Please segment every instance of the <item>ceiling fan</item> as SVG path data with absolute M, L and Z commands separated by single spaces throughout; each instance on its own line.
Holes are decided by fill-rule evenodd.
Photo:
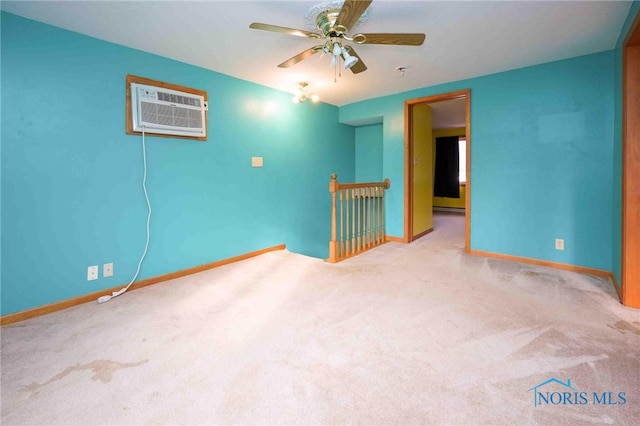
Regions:
M 425 33 L 358 33 L 352 36 L 348 35 L 351 30 L 372 2 L 372 0 L 345 0 L 341 8 L 334 8 L 323 11 L 316 16 L 316 26 L 319 32 L 308 31 L 255 22 L 251 24 L 249 28 L 288 34 L 313 39 L 324 39 L 324 43 L 312 47 L 279 64 L 279 68 L 288 68 L 319 52 L 331 53 L 334 65 L 338 63 L 339 58 L 343 59 L 345 69 L 350 69 L 355 74 L 365 71 L 367 67 L 352 47 L 344 44 L 346 40 L 358 44 L 379 44 L 417 46 L 422 45 L 425 39 Z

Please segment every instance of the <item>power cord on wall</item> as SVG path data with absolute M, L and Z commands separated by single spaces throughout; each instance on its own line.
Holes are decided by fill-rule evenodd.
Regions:
M 148 250 L 150 234 L 150 222 L 152 210 L 146 186 L 147 170 L 145 135 L 145 129 L 143 125 L 142 130 L 142 140 L 143 162 L 143 178 L 142 185 L 148 209 L 148 212 L 146 224 L 146 242 L 142 256 L 139 261 L 136 272 L 133 278 L 126 287 L 109 295 L 102 296 L 98 298 L 98 303 L 103 303 L 126 292 L 135 281 L 139 274 L 142 262 L 146 256 Z

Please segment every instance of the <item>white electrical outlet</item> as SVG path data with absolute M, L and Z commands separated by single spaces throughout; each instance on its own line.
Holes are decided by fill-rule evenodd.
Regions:
M 105 263 L 107 264 L 103 264 L 103 277 L 109 277 L 113 276 L 113 263 Z
M 98 279 L 98 265 L 93 265 L 95 266 L 89 266 L 87 270 L 87 280 L 89 281 Z
M 263 157 L 252 157 L 252 167 L 263 167 Z
M 564 250 L 564 239 L 556 239 L 555 242 L 555 249 L 558 250 Z

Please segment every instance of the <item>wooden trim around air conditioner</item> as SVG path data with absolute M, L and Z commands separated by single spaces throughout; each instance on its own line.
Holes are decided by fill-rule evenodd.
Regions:
M 132 135 L 140 135 L 143 133 L 133 130 L 131 103 L 131 83 L 141 84 L 164 88 L 202 96 L 207 103 L 208 101 L 208 95 L 206 91 L 146 78 L 132 75 L 126 75 L 125 117 L 125 133 Z M 155 135 L 163 137 L 184 139 L 206 141 L 208 136 L 188 136 L 164 134 L 155 133 L 151 131 L 145 131 L 145 135 Z M 205 109 L 205 129 L 208 129 L 208 111 Z

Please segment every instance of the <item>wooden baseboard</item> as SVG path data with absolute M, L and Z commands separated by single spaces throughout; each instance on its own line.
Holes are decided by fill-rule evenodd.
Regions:
M 3 326 L 36 317 L 62 310 L 82 304 L 90 302 L 96 302 L 98 297 L 110 294 L 123 288 L 126 284 L 111 288 L 105 289 L 99 291 L 54 303 L 6 315 L 0 317 L 0 326 Z M 268 252 L 286 249 L 286 244 L 279 245 L 228 258 L 182 270 L 154 277 L 149 278 L 135 282 L 128 290 L 131 291 L 155 284 L 197 273 L 229 264 L 261 255 Z
M 406 243 L 405 239 L 403 237 L 399 237 L 386 235 L 385 237 L 385 241 L 387 242 L 391 242 Z
M 612 278 L 613 274 L 609 271 L 593 268 L 585 267 L 574 265 L 536 259 L 490 252 L 475 250 L 468 250 L 469 254 L 500 259 L 503 260 L 512 261 L 548 267 L 598 276 L 608 278 Z
M 414 236 L 413 235 L 412 241 L 414 241 L 432 232 L 433 230 L 433 228 L 430 228 L 425 231 L 418 234 Z
M 623 295 L 622 288 L 619 284 L 616 278 L 614 273 L 612 272 L 610 276 L 612 283 L 619 297 L 620 302 L 623 303 Z

